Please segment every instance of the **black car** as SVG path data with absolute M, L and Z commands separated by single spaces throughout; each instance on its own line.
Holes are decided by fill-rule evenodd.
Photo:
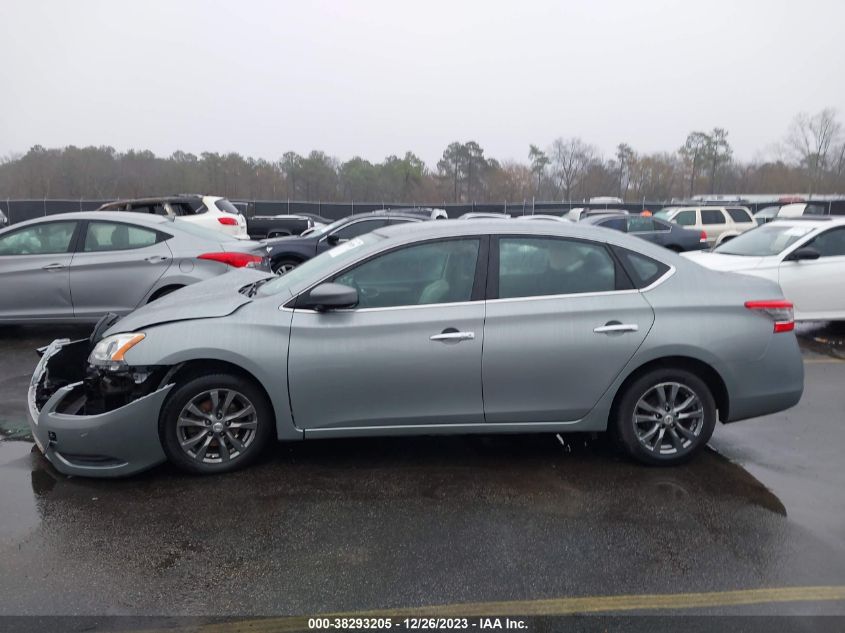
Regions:
M 303 262 L 343 242 L 385 226 L 411 222 L 420 222 L 428 219 L 417 215 L 379 211 L 349 216 L 314 230 L 305 235 L 269 239 L 264 242 L 267 246 L 272 270 L 279 275 L 291 270 Z
M 694 250 L 701 250 L 707 248 L 706 235 L 701 231 L 688 229 L 676 224 L 652 217 L 632 214 L 613 213 L 590 215 L 581 220 L 585 223 L 612 229 L 628 233 L 678 252 Z

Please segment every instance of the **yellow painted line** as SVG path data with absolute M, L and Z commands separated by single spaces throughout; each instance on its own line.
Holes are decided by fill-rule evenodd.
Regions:
M 830 358 L 832 359 L 805 359 L 803 362 L 806 364 L 838 364 L 845 363 L 845 359 L 836 359 Z
M 562 616 L 579 614 L 723 607 L 776 603 L 836 601 L 845 601 L 845 586 L 810 586 L 806 587 L 783 587 L 696 593 L 595 596 L 450 604 L 446 605 L 339 613 L 316 614 L 310 617 L 329 618 L 380 618 L 429 617 L 520 616 Z M 189 630 L 207 633 L 231 633 L 235 631 L 248 631 L 252 633 L 262 633 L 274 631 L 297 631 L 307 629 L 309 616 L 262 618 L 193 626 Z

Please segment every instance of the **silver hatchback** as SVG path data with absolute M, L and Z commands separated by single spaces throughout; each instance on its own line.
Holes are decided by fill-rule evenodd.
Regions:
M 224 472 L 250 463 L 272 439 L 293 440 L 381 435 L 611 431 L 632 457 L 650 464 L 673 464 L 686 460 L 706 445 L 717 421 L 732 422 L 785 409 L 797 403 L 803 391 L 803 364 L 793 331 L 792 308 L 772 281 L 710 271 L 659 247 L 615 231 L 569 223 L 475 220 L 395 226 L 354 238 L 279 277 L 243 270 L 199 284 L 127 315 L 90 341 L 57 341 L 46 350 L 33 377 L 29 395 L 33 434 L 45 455 L 62 473 L 104 476 L 131 474 L 167 460 L 195 473 Z

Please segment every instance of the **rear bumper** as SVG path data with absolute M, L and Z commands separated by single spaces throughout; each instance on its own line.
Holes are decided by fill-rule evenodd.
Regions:
M 167 385 L 120 408 L 94 415 L 79 415 L 61 412 L 71 403 L 85 397 L 81 382 L 73 383 L 56 390 L 40 410 L 36 407 L 36 391 L 52 361 L 70 341 L 53 341 L 46 350 L 33 375 L 28 392 L 29 422 L 35 441 L 41 451 L 59 472 L 69 475 L 96 477 L 115 477 L 136 474 L 166 460 L 158 434 L 159 412 L 173 385 Z
M 733 375 L 728 384 L 730 403 L 729 416 L 722 422 L 732 422 L 779 412 L 796 405 L 802 397 L 804 386 L 804 370 L 802 357 L 796 336 L 792 333 L 774 334 L 765 354 L 758 359 L 733 366 Z

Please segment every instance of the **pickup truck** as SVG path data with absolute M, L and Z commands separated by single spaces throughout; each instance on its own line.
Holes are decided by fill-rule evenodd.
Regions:
M 253 216 L 247 218 L 247 231 L 251 239 L 257 240 L 298 235 L 311 228 L 317 228 L 329 223 L 319 216 L 315 216 L 303 214 L 284 214 L 271 216 Z

